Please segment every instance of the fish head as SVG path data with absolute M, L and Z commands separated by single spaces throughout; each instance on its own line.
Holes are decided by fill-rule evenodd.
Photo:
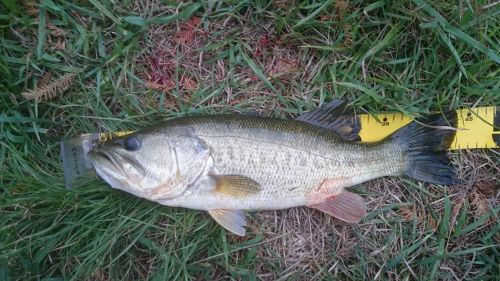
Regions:
M 187 190 L 203 175 L 208 173 L 210 159 L 210 149 L 203 140 L 195 135 L 191 128 L 160 128 L 152 130 L 139 132 L 108 141 L 97 146 L 89 152 L 88 156 L 98 175 L 114 188 L 119 189 L 143 198 L 154 201 L 174 198 L 181 195 Z

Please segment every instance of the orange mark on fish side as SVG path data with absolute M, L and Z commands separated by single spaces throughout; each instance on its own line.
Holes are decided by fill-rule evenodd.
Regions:
M 328 178 L 323 180 L 316 188 L 312 189 L 310 193 L 306 195 L 307 201 L 311 204 L 317 204 L 323 202 L 330 197 L 335 196 L 341 193 L 344 189 L 344 187 L 348 185 L 350 178 L 346 177 L 338 177 L 336 178 Z

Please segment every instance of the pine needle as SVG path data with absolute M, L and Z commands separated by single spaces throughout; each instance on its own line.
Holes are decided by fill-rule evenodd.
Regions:
M 343 25 L 344 37 L 344 45 L 347 47 L 349 47 L 353 45 L 353 44 L 352 25 L 346 23 Z
M 349 7 L 349 3 L 345 0 L 340 0 L 335 2 L 335 9 L 337 10 L 338 14 L 339 21 L 343 21 L 346 13 Z
M 56 80 L 48 81 L 43 77 L 35 88 L 22 93 L 23 97 L 29 100 L 36 100 L 36 101 L 52 99 L 52 98 L 65 92 L 73 83 L 75 76 L 76 78 L 76 73 L 67 73 Z
M 344 43 L 343 41 L 344 46 L 348 47 L 352 46 L 353 42 L 352 27 L 352 25 L 345 22 L 345 17 L 349 11 L 349 3 L 345 0 L 340 0 L 335 2 L 335 9 L 337 10 L 338 18 L 342 26 L 342 29 L 344 33 Z
M 38 88 L 48 84 L 53 80 L 53 74 L 51 72 L 47 72 L 43 74 L 37 82 L 37 86 Z

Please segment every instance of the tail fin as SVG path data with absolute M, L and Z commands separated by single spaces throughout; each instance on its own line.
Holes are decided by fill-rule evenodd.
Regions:
M 447 126 L 456 127 L 457 123 L 457 115 L 455 111 L 442 114 L 435 114 L 417 122 L 413 122 L 402 128 L 391 136 L 392 141 L 400 144 L 408 158 L 408 165 L 405 174 L 418 180 L 439 184 L 450 185 L 457 183 L 454 169 L 451 165 L 447 154 L 447 150 L 454 138 L 456 130 L 438 128 L 441 126 Z

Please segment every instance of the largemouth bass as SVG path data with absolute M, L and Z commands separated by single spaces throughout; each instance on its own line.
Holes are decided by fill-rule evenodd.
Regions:
M 98 175 L 114 188 L 122 190 L 139 197 L 169 206 L 205 210 L 220 224 L 228 230 L 238 235 L 245 235 L 245 218 L 243 210 L 266 210 L 305 206 L 314 208 L 347 222 L 358 222 L 366 215 L 366 205 L 362 197 L 345 189 L 349 187 L 378 177 L 407 175 L 418 180 L 447 185 L 455 183 L 455 173 L 450 165 L 446 150 L 453 139 L 455 130 L 444 130 L 443 126 L 456 126 L 456 113 L 429 117 L 424 125 L 420 122 L 413 122 L 379 143 L 365 144 L 357 142 L 356 134 L 359 130 L 355 120 L 344 116 L 345 102 L 336 100 L 324 106 L 300 116 L 295 120 L 288 120 L 242 115 L 215 115 L 184 117 L 107 142 L 93 149 L 88 155 Z

